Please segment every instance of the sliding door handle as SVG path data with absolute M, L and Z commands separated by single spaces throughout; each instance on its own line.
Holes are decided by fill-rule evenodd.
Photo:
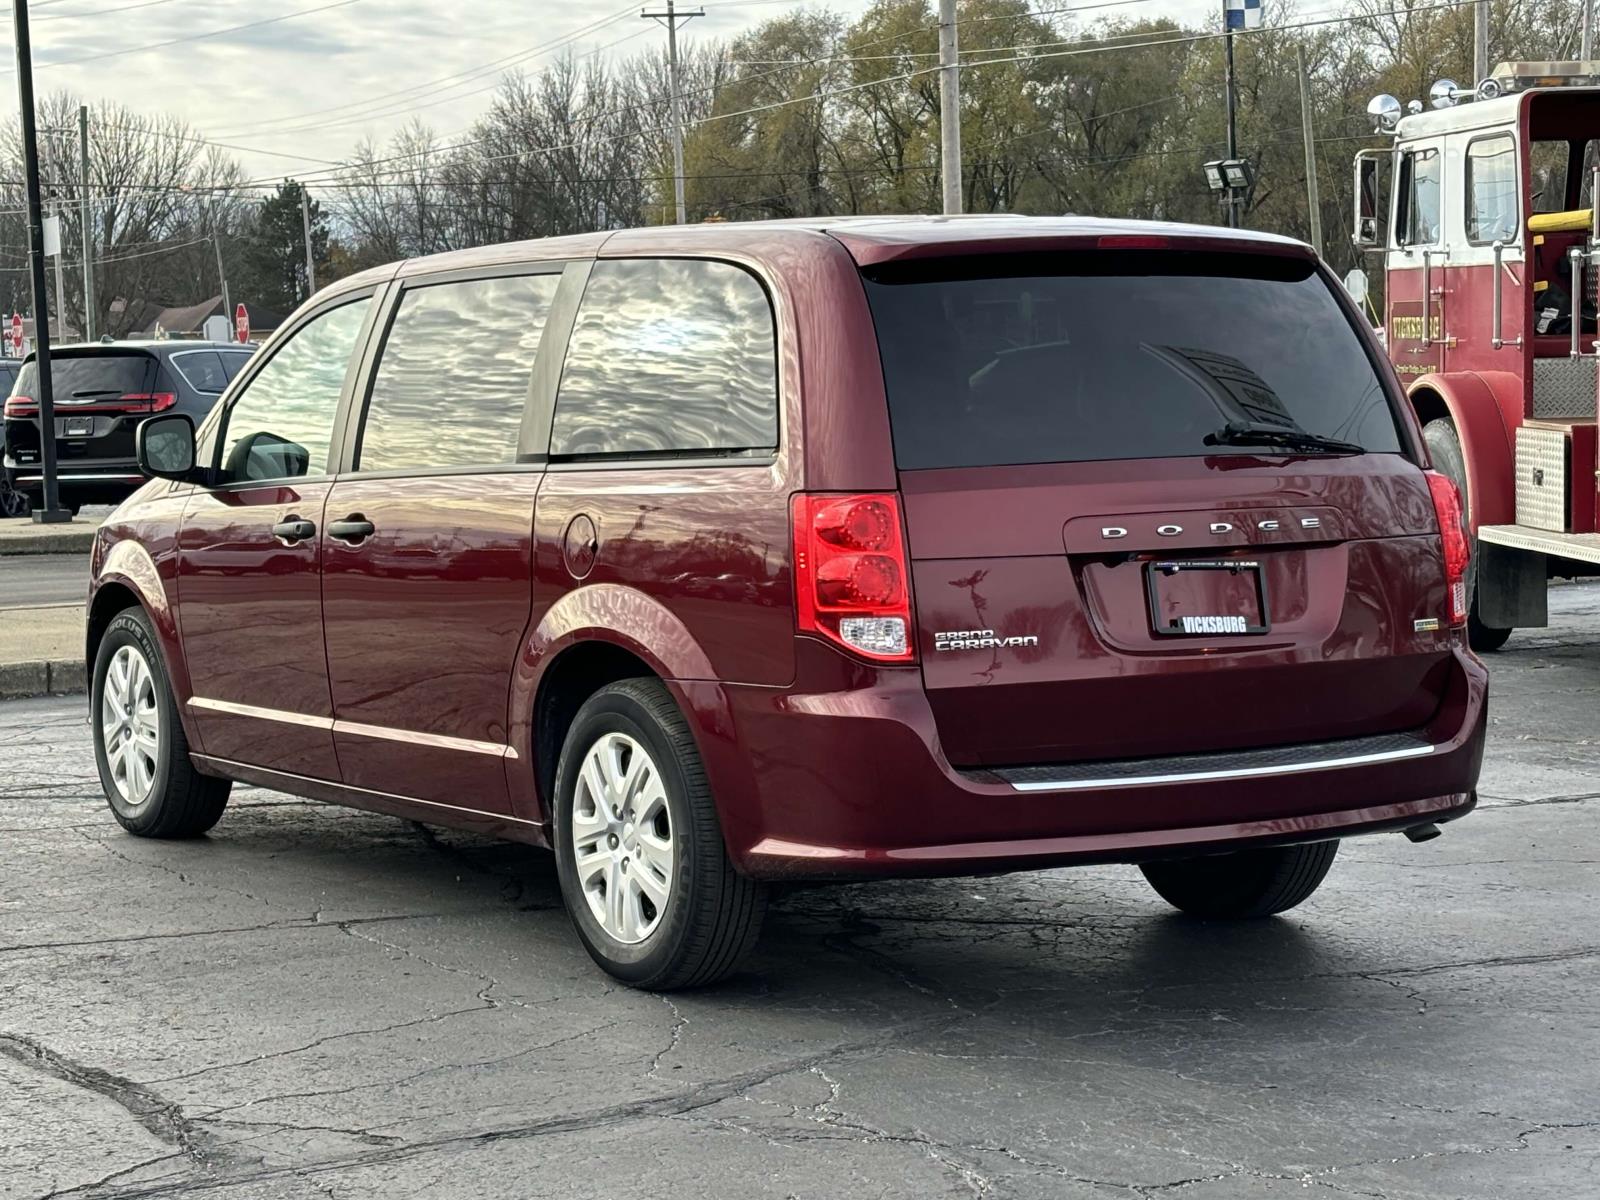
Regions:
M 332 538 L 352 544 L 357 544 L 374 534 L 375 526 L 360 514 L 352 514 L 344 519 L 329 522 L 326 527 L 327 534 Z

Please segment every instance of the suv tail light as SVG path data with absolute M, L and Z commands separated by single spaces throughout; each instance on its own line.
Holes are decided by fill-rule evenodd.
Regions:
M 157 413 L 173 407 L 177 401 L 177 394 L 168 392 L 150 393 L 128 393 L 114 400 L 71 406 L 73 412 Z M 4 416 L 8 418 L 35 415 L 38 410 L 37 402 L 30 396 L 14 395 L 5 400 Z M 57 404 L 56 409 L 59 416 L 64 410 L 64 406 Z
M 1453 481 L 1440 473 L 1429 471 L 1427 477 L 1441 534 L 1446 579 L 1449 595 L 1449 619 L 1453 627 L 1466 625 L 1468 609 L 1466 576 L 1470 557 L 1470 547 L 1460 495 Z
M 878 662 L 911 662 L 916 657 L 912 639 L 909 572 L 898 498 L 894 493 L 846 495 L 828 494 L 796 494 L 792 503 L 798 630 L 817 634 L 861 656 Z

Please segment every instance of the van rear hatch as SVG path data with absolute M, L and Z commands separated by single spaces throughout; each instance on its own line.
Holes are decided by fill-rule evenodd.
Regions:
M 51 378 L 57 442 L 57 459 L 65 468 L 109 462 L 131 462 L 135 456 L 134 431 L 141 418 L 172 404 L 173 393 L 158 391 L 159 362 L 147 351 L 117 346 L 62 347 L 51 352 Z M 37 361 L 30 356 L 23 365 L 6 406 L 6 443 L 9 455 L 20 465 L 40 461 Z
M 925 259 L 862 268 L 881 352 L 906 521 L 922 670 L 945 752 L 955 765 L 1018 765 L 1261 747 L 1415 729 L 1435 712 L 1452 672 L 1447 596 L 1437 520 L 1425 474 L 1409 457 L 1380 368 L 1309 257 L 1171 248 Z

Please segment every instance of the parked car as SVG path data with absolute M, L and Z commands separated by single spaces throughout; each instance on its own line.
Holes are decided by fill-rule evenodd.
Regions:
M 13 489 L 4 470 L 0 470 L 0 517 L 13 517 L 26 515 L 29 509 L 27 496 Z M 0 396 L 8 396 L 20 370 L 21 360 L 0 357 Z M 4 456 L 4 426 L 0 423 L 0 461 Z
M 625 983 L 659 989 L 707 982 L 729 972 L 754 941 L 771 881 L 1000 872 L 1077 863 L 1130 862 L 1177 908 L 1211 918 L 1256 917 L 1292 908 L 1320 885 L 1342 837 L 1394 830 L 1421 841 L 1473 807 L 1484 737 L 1486 672 L 1462 640 L 1466 540 L 1454 486 L 1433 472 L 1395 376 L 1348 297 L 1304 244 L 1245 231 L 1076 219 L 888 218 L 639 230 L 500 246 L 405 262 L 335 283 L 282 327 L 206 420 L 159 414 L 140 428 L 140 464 L 155 476 L 97 534 L 87 640 L 98 768 L 114 817 L 135 835 L 183 837 L 211 828 L 235 780 L 551 847 L 577 935 L 600 966 Z
M 182 413 L 200 422 L 252 354 L 251 347 L 222 343 L 183 341 L 92 343 L 51 347 L 59 500 L 74 513 L 83 504 L 118 503 L 146 480 L 134 460 L 134 433 L 141 421 L 156 413 Z M 4 403 L 4 473 L 7 482 L 37 506 L 42 502 L 41 446 L 35 357 L 26 357 Z

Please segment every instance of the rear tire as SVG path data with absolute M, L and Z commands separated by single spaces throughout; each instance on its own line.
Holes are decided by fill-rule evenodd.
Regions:
M 1338 849 L 1338 841 L 1239 851 L 1225 854 L 1143 864 L 1140 869 L 1156 892 L 1176 908 L 1193 916 L 1215 919 L 1245 919 L 1269 916 L 1297 906 L 1315 892 L 1329 871 Z
M 92 684 L 90 716 L 96 760 L 103 789 L 116 820 L 130 833 L 142 837 L 191 838 L 207 832 L 223 816 L 232 782 L 203 775 L 194 768 L 154 629 L 144 611 L 132 607 L 117 614 L 108 625 L 97 651 Z
M 1424 425 L 1423 436 L 1435 468 L 1455 483 L 1466 507 L 1470 526 L 1471 498 L 1467 487 L 1463 453 L 1457 431 L 1449 418 L 1438 418 Z M 1478 559 L 1477 537 L 1469 535 L 1471 547 L 1467 576 L 1467 589 L 1469 598 L 1468 633 L 1469 644 L 1474 650 L 1486 652 L 1499 649 L 1510 637 L 1513 629 L 1489 626 L 1480 619 L 1476 586 Z
M 588 953 L 603 970 L 628 986 L 660 991 L 711 984 L 729 974 L 755 943 L 766 907 L 766 888 L 736 872 L 728 857 L 706 774 L 688 724 L 666 687 L 656 679 L 628 679 L 603 688 L 581 706 L 566 736 L 558 765 L 554 807 L 554 840 L 559 881 L 570 918 Z

